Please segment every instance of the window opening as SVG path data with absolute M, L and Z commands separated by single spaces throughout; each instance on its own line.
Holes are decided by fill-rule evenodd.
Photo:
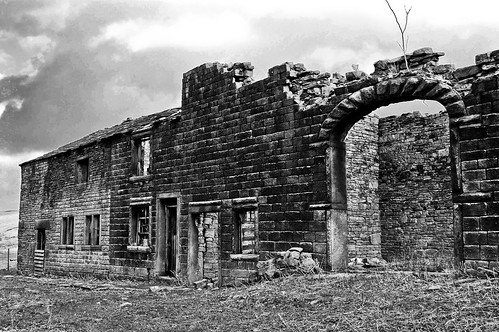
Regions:
M 96 214 L 97 215 L 88 215 L 86 216 L 85 227 L 85 244 L 88 245 L 100 245 L 100 215 Z
M 150 137 L 145 137 L 135 140 L 134 145 L 134 166 L 135 170 L 134 175 L 139 176 L 144 176 L 150 174 L 151 155 L 150 152 Z
M 256 253 L 256 237 L 255 232 L 256 216 L 257 212 L 254 210 L 242 210 L 240 211 L 235 211 L 235 220 L 234 247 L 234 252 L 237 254 L 252 254 Z
M 66 245 L 73 245 L 74 243 L 74 217 L 72 216 L 67 216 L 69 217 L 64 217 L 62 218 L 61 231 L 61 244 Z
M 132 245 L 149 246 L 150 234 L 150 212 L 148 206 L 137 206 L 132 208 L 132 216 L 131 235 L 131 239 L 130 241 Z
M 89 181 L 89 158 L 85 158 L 77 161 L 77 183 L 85 183 Z

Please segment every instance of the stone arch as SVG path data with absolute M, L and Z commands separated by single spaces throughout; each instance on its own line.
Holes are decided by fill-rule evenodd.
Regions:
M 450 118 L 454 118 L 464 115 L 465 110 L 465 106 L 460 94 L 447 82 L 434 78 L 430 78 L 419 76 L 409 76 L 384 80 L 376 84 L 361 89 L 351 94 L 334 107 L 322 124 L 319 136 L 322 139 L 326 139 L 334 141 L 343 141 L 350 128 L 359 120 L 363 117 L 380 107 L 395 103 L 420 99 L 434 100 L 440 102 L 446 109 Z
M 453 86 L 451 82 L 432 77 L 414 75 L 382 79 L 374 84 L 362 88 L 352 93 L 338 103 L 323 121 L 319 135 L 320 139 L 329 143 L 326 154 L 329 178 L 328 184 L 331 207 L 328 223 L 328 242 L 329 262 L 333 270 L 342 270 L 346 268 L 348 255 L 347 245 L 348 233 L 347 210 L 346 160 L 345 137 L 353 125 L 362 118 L 378 108 L 394 103 L 422 99 L 438 101 L 446 108 L 449 117 L 450 131 L 451 179 L 454 193 L 462 191 L 457 169 L 459 162 L 459 138 L 457 124 L 459 118 L 465 115 L 465 105 L 460 94 Z M 461 219 L 458 213 L 454 213 L 454 247 L 456 263 L 462 262 L 462 244 Z

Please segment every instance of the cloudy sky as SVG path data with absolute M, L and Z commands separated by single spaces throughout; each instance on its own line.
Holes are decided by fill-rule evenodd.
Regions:
M 380 59 L 392 58 L 402 54 L 398 46 L 399 34 L 392 15 L 384 0 L 350 0 L 346 1 L 318 0 L 297 1 L 285 0 L 256 0 L 248 1 L 226 0 L 139 1 L 131 0 L 72 1 L 66 0 L 0 0 L 0 210 L 19 208 L 19 164 L 98 129 L 118 123 L 123 119 L 156 112 L 180 105 L 181 74 L 205 62 L 252 62 L 257 79 L 265 77 L 269 67 L 288 61 L 304 63 L 308 69 L 344 73 L 351 70 L 351 64 L 359 64 L 359 69 L 369 73 L 373 71 L 372 63 Z M 459 1 L 391 0 L 392 6 L 403 17 L 404 6 L 413 7 L 408 20 L 409 50 L 428 46 L 446 53 L 440 63 L 453 63 L 460 67 L 473 64 L 475 55 L 499 48 L 499 4 L 492 0 Z

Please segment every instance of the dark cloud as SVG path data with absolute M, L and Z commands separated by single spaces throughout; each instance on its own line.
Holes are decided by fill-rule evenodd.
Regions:
M 99 10 L 90 6 L 83 9 L 79 15 L 66 22 L 66 27 L 53 36 L 56 40 L 56 46 L 42 62 L 37 58 L 38 73 L 30 79 L 26 76 L 9 76 L 0 80 L 0 102 L 14 98 L 23 99 L 21 110 L 8 105 L 0 118 L 0 153 L 24 152 L 35 150 L 50 150 L 101 128 L 112 125 L 129 116 L 134 117 L 176 106 L 172 101 L 179 100 L 181 72 L 170 69 L 172 63 L 180 61 L 179 57 L 168 51 L 131 54 L 121 46 L 111 43 L 104 43 L 96 47 L 89 46 L 89 41 L 99 33 L 101 27 L 122 15 L 129 15 L 130 7 L 125 10 L 114 10 L 102 3 L 97 3 Z
M 36 9 L 44 7 L 44 1 L 28 0 L 15 0 L 17 1 L 2 0 L 0 3 L 0 30 L 14 32 L 20 36 L 35 35 L 39 33 L 41 29 L 39 22 L 33 15 L 27 14 L 27 12 Z
M 17 76 L 8 76 L 0 79 L 0 102 L 2 102 L 14 98 L 22 98 L 23 93 L 25 89 L 25 86 L 27 82 L 29 77 L 26 75 L 19 75 Z

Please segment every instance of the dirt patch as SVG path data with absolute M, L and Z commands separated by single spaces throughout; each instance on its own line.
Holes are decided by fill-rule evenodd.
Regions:
M 471 331 L 499 331 L 499 284 L 497 279 L 455 279 L 448 275 L 439 275 L 404 273 L 376 273 L 366 274 L 328 274 L 312 276 L 292 276 L 246 287 L 211 290 L 201 290 L 173 285 L 157 285 L 125 281 L 78 280 L 65 278 L 55 279 L 5 275 L 0 278 L 0 330 L 7 331 L 220 331 L 409 331 L 419 330 L 438 331 L 450 330 Z

